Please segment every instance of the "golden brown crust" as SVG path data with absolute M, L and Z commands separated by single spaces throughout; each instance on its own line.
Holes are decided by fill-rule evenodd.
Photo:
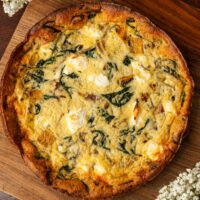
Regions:
M 74 196 L 93 199 L 100 199 L 120 194 L 120 193 L 137 187 L 151 180 L 160 173 L 161 170 L 171 161 L 179 147 L 187 125 L 187 119 L 189 114 L 193 92 L 194 83 L 190 75 L 184 58 L 170 38 L 161 30 L 154 25 L 145 17 L 135 12 L 132 12 L 131 9 L 117 5 L 104 3 L 92 4 L 86 4 L 71 6 L 65 9 L 61 9 L 51 14 L 37 24 L 30 30 L 25 39 L 13 52 L 7 65 L 1 81 L 1 109 L 4 125 L 5 132 L 9 139 L 18 147 L 25 162 L 42 181 L 53 186 L 56 189 Z M 13 99 L 7 99 L 7 97 L 13 93 L 17 77 L 15 75 L 17 71 L 17 64 L 22 58 L 21 52 L 27 49 L 28 51 L 28 46 L 25 45 L 28 40 L 35 38 L 39 39 L 44 44 L 49 41 L 53 41 L 55 33 L 46 29 L 42 29 L 42 26 L 49 21 L 55 20 L 55 25 L 59 30 L 63 25 L 67 25 L 68 27 L 78 29 L 86 22 L 84 20 L 79 22 L 79 18 L 72 20 L 72 16 L 80 15 L 90 10 L 94 10 L 97 11 L 103 9 L 107 11 L 107 15 L 108 21 L 123 21 L 124 18 L 131 17 L 137 18 L 140 22 L 146 24 L 143 28 L 143 33 L 147 32 L 153 38 L 160 35 L 170 46 L 167 50 L 167 55 L 178 58 L 181 68 L 181 72 L 186 76 L 184 77 L 188 82 L 185 91 L 188 94 L 178 117 L 174 121 L 170 131 L 173 135 L 174 139 L 174 143 L 165 144 L 168 146 L 168 150 L 160 161 L 152 164 L 148 171 L 142 170 L 137 175 L 134 180 L 134 181 L 123 184 L 116 188 L 113 188 L 102 181 L 99 181 L 98 184 L 94 182 L 92 187 L 90 186 L 92 193 L 88 193 L 88 188 L 84 183 L 78 180 L 62 180 L 58 179 L 52 180 L 50 174 L 50 165 L 43 159 L 37 159 L 38 153 L 35 147 L 25 138 L 23 133 L 20 129 L 16 120 L 17 118 L 13 104 Z M 47 37 L 40 37 L 45 35 Z

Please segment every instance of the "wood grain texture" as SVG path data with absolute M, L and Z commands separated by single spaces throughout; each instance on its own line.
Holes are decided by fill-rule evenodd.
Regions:
M 23 13 L 25 8 L 20 10 L 17 14 L 12 17 L 13 18 L 8 17 L 8 15 L 4 13 L 3 8 L 3 4 L 1 0 L 0 3 L 0 60 L 6 47 L 20 19 Z
M 190 125 L 187 131 L 187 135 L 174 159 L 156 179 L 135 191 L 128 193 L 116 198 L 116 200 L 154 200 L 160 187 L 172 180 L 182 171 L 183 171 L 187 168 L 193 167 L 196 162 L 200 160 L 200 104 L 200 35 L 200 10 L 178 0 L 167 0 L 163 1 L 159 0 L 133 0 L 114 0 L 113 2 L 128 6 L 146 16 L 153 22 L 168 33 L 180 49 L 188 63 L 188 66 L 195 82 L 195 91 L 192 110 L 189 122 Z M 13 147 L 4 135 L 4 132 L 0 124 L 0 190 L 4 191 L 14 196 L 19 199 L 26 200 L 34 200 L 38 199 L 43 200 L 63 200 L 65 199 L 70 200 L 71 198 L 65 195 L 55 191 L 48 187 L 43 185 L 38 179 L 24 164 L 17 149 Z M 49 13 L 61 7 L 67 6 L 72 1 L 66 0 L 65 1 L 47 0 L 44 7 L 40 0 L 34 0 L 29 5 L 24 13 L 10 42 L 0 63 L 0 73 L 1 75 L 13 49 L 24 37 L 28 30 L 39 20 Z M 76 0 L 75 2 L 85 2 Z

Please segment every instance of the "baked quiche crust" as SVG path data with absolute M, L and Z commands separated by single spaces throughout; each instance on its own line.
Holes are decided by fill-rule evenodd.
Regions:
M 89 199 L 99 199 L 113 196 L 137 187 L 154 178 L 172 159 L 179 147 L 187 124 L 194 84 L 189 72 L 185 61 L 178 49 L 168 36 L 143 16 L 125 7 L 114 4 L 102 3 L 86 4 L 72 6 L 56 11 L 42 20 L 31 29 L 24 40 L 13 52 L 7 65 L 1 83 L 1 105 L 6 134 L 18 148 L 25 162 L 42 181 L 54 188 L 73 196 Z

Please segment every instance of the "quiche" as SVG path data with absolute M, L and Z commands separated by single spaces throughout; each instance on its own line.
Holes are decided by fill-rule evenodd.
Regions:
M 16 48 L 9 61 L 2 80 L 2 109 L 5 127 L 8 136 L 18 147 L 25 162 L 40 178 L 44 182 L 54 188 L 73 196 L 88 199 L 100 199 L 113 196 L 141 185 L 155 177 L 173 157 L 179 147 L 184 132 L 186 128 L 193 90 L 193 81 L 190 75 L 185 61 L 178 49 L 168 36 L 143 16 L 123 6 L 106 3 L 86 3 L 73 6 L 57 11 L 43 19 L 31 29 L 24 41 Z

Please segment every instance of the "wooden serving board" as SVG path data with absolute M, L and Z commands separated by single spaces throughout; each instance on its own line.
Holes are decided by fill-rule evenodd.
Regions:
M 200 10 L 178 0 L 167 0 L 163 1 L 159 0 L 115 0 L 114 2 L 128 6 L 146 16 L 153 22 L 164 30 L 170 35 L 182 52 L 187 61 L 191 73 L 195 82 L 195 90 L 192 110 L 189 122 L 189 126 L 186 137 L 183 141 L 180 149 L 173 160 L 158 177 L 151 182 L 137 190 L 116 198 L 114 199 L 133 200 L 152 200 L 156 198 L 159 188 L 173 180 L 179 173 L 187 168 L 193 167 L 196 162 L 200 160 Z M 22 200 L 68 200 L 73 199 L 46 186 L 26 167 L 18 151 L 8 140 L 5 136 L 1 120 L 0 123 L 0 190 Z M 57 9 L 69 5 L 70 3 L 85 2 L 83 1 L 75 1 L 65 0 L 61 1 L 57 0 L 48 0 L 44 1 L 38 0 L 33 0 L 27 7 L 17 27 L 0 63 L 0 76 L 2 76 L 3 71 L 11 53 L 15 46 L 22 41 L 29 29 L 39 20 L 49 13 Z

